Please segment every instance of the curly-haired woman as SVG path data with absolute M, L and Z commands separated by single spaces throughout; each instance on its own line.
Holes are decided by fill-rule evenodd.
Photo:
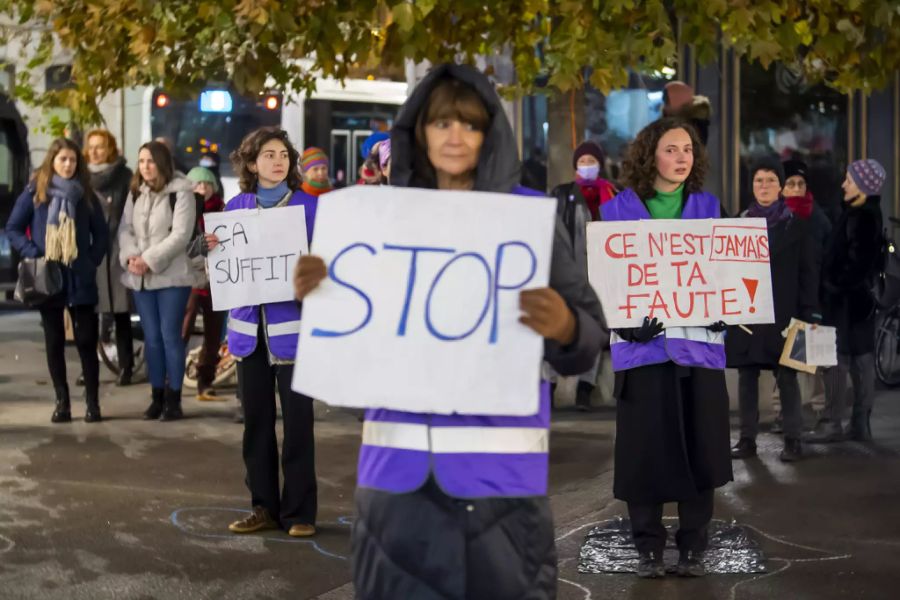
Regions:
M 615 457 L 614 496 L 628 504 L 634 541 L 640 555 L 639 577 L 662 577 L 665 573 L 662 557 L 667 535 L 662 520 L 664 502 L 677 502 L 680 523 L 676 541 L 680 554 L 677 570 L 680 576 L 699 576 L 705 573 L 702 560 L 707 544 L 707 529 L 713 513 L 714 489 L 733 479 L 729 448 L 729 404 L 724 375 L 725 361 L 723 323 L 712 324 L 708 327 L 669 327 L 647 316 L 641 327 L 614 331 L 611 341 L 612 363 L 616 372 L 617 426 Z M 647 219 L 705 219 L 721 217 L 718 198 L 701 190 L 708 165 L 705 149 L 693 127 L 683 121 L 667 118 L 654 122 L 641 131 L 628 150 L 623 166 L 622 183 L 627 189 L 600 207 L 603 221 L 625 221 Z

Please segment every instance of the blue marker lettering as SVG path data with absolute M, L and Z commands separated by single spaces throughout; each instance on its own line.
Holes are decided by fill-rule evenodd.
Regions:
M 348 252 L 357 248 L 364 248 L 372 255 L 376 255 L 376 250 L 370 245 L 361 242 L 350 245 L 337 254 L 329 266 L 329 276 L 337 283 L 353 291 L 361 297 L 366 304 L 367 308 L 365 317 L 359 325 L 352 329 L 342 332 L 333 331 L 316 328 L 312 330 L 311 335 L 315 337 L 340 337 L 353 334 L 365 327 L 371 319 L 372 313 L 372 303 L 370 299 L 363 291 L 339 278 L 336 273 L 336 264 L 341 257 Z

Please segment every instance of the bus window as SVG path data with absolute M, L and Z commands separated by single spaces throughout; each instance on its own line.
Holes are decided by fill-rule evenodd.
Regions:
M 356 175 L 352 168 L 350 158 L 351 160 L 349 145 L 350 131 L 346 130 L 333 130 L 331 133 L 331 140 L 329 156 L 329 162 L 331 171 L 330 176 L 335 188 L 344 187 L 356 181 Z
M 226 90 L 207 90 L 198 98 L 183 100 L 173 98 L 156 89 L 151 107 L 151 132 L 153 138 L 167 138 L 173 145 L 176 168 L 185 173 L 191 168 L 197 165 L 201 157 L 208 152 L 216 152 L 220 157 L 220 176 L 225 177 L 235 177 L 229 157 L 248 133 L 260 127 L 281 125 L 281 105 L 280 96 L 271 94 L 248 98 Z
M 388 131 L 392 125 L 399 106 L 385 103 L 314 99 L 305 101 L 304 116 L 304 147 L 315 146 L 332 149 L 330 160 L 330 176 L 337 186 L 355 183 L 358 177 L 358 171 L 363 162 L 360 151 L 363 142 L 373 131 Z M 339 182 L 338 171 L 346 169 L 345 183 Z M 336 148 L 341 154 L 336 154 Z

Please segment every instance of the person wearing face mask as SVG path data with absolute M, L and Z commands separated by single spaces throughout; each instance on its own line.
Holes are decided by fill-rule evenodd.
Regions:
M 783 416 L 784 447 L 780 454 L 781 462 L 792 462 L 802 459 L 802 419 L 800 390 L 796 370 L 778 365 L 784 344 L 781 333 L 794 317 L 809 323 L 819 323 L 822 319 L 817 302 L 818 268 L 815 261 L 815 253 L 807 222 L 795 215 L 782 195 L 786 172 L 775 158 L 761 160 L 751 170 L 753 201 L 741 218 L 765 218 L 768 231 L 775 323 L 730 328 L 726 340 L 727 365 L 738 369 L 739 381 L 740 439 L 730 452 L 733 459 L 746 459 L 755 456 L 759 416 L 759 395 L 758 382 L 761 369 L 774 371 L 779 393 Z
M 549 387 L 542 382 L 539 413 L 529 416 L 488 416 L 427 414 L 383 409 L 368 410 L 362 436 L 355 501 L 356 511 L 352 535 L 354 595 L 360 600 L 409 599 L 488 600 L 498 598 L 540 600 L 556 598 L 557 568 L 552 516 L 547 495 L 548 469 L 547 439 L 550 417 Z M 513 132 L 491 81 L 474 67 L 448 64 L 435 66 L 417 86 L 399 112 L 392 131 L 392 185 L 401 187 L 517 194 L 523 203 L 537 201 L 526 196 L 542 195 L 519 186 L 520 170 Z M 520 295 L 521 322 L 544 339 L 544 358 L 562 374 L 577 374 L 591 366 L 605 339 L 601 307 L 582 270 L 576 265 L 564 227 L 556 220 L 548 287 L 523 291 Z M 320 256 L 303 256 L 297 263 L 294 282 L 297 299 L 302 301 L 327 275 L 327 266 Z
M 844 197 L 841 215 L 835 224 L 824 258 L 821 279 L 821 292 L 826 324 L 837 327 L 838 365 L 825 370 L 825 406 L 822 417 L 806 440 L 813 443 L 837 442 L 847 437 L 856 441 L 872 441 L 870 421 L 874 400 L 875 365 L 874 358 L 876 303 L 871 291 L 874 280 L 877 276 L 883 239 L 883 221 L 879 195 L 886 178 L 884 167 L 875 159 L 862 159 L 851 163 L 842 186 Z M 853 395 L 852 414 L 847 432 L 842 429 L 846 383 L 848 372 L 852 383 Z
M 246 517 L 231 523 L 228 530 L 236 534 L 248 534 L 263 530 L 281 528 L 293 537 L 315 536 L 317 509 L 313 399 L 292 390 L 291 385 L 300 327 L 300 310 L 294 300 L 239 307 L 231 310 L 227 326 L 229 351 L 237 358 L 239 394 L 244 410 L 244 430 L 242 451 L 246 469 L 246 483 L 250 492 L 251 508 Z M 301 161 L 286 132 L 278 127 L 263 127 L 247 135 L 231 156 L 242 192 L 227 202 L 225 210 L 266 209 L 289 206 L 303 206 L 307 241 L 311 241 L 319 195 L 307 193 L 298 170 L 302 163 L 308 181 L 327 182 L 327 160 L 321 150 L 312 147 L 305 152 Z M 276 432 L 276 394 L 281 402 L 284 434 L 281 455 L 283 486 L 279 491 L 279 456 Z M 220 243 L 216 234 L 205 234 L 209 251 Z M 321 192 L 322 187 L 312 187 L 313 191 Z
M 66 372 L 64 310 L 68 310 L 73 323 L 75 342 L 81 362 L 84 380 L 86 405 L 85 422 L 101 422 L 99 399 L 99 362 L 97 352 L 99 326 L 96 308 L 98 301 L 96 271 L 106 254 L 109 232 L 102 209 L 91 188 L 84 157 L 76 143 L 61 137 L 51 143 L 44 161 L 29 184 L 16 201 L 5 228 L 11 245 L 22 257 L 31 258 L 43 257 L 60 265 L 63 273 L 63 291 L 38 305 L 44 333 L 47 363 L 56 396 L 56 406 L 51 418 L 52 423 L 71 422 L 70 398 Z
M 557 199 L 557 213 L 568 231 L 576 261 L 585 274 L 587 273 L 587 255 L 586 228 L 587 224 L 600 219 L 600 206 L 615 197 L 617 190 L 613 184 L 600 176 L 605 159 L 604 152 L 597 143 L 589 140 L 581 143 L 575 150 L 573 155 L 574 181 L 558 185 L 550 194 Z M 590 399 L 595 387 L 600 361 L 603 356 L 598 356 L 598 360 L 592 369 L 579 375 L 576 391 L 576 409 L 583 411 L 590 411 Z
M 634 542 L 639 553 L 638 576 L 646 579 L 666 576 L 663 555 L 667 533 L 662 521 L 664 503 L 678 502 L 679 526 L 676 541 L 680 553 L 676 571 L 683 577 L 705 575 L 703 558 L 708 542 L 708 527 L 713 514 L 714 490 L 733 479 L 729 451 L 729 403 L 725 380 L 724 323 L 712 323 L 706 327 L 668 327 L 647 315 L 640 327 L 614 330 L 611 339 L 611 358 L 616 375 L 615 394 L 617 401 L 614 484 L 614 497 L 627 502 Z M 646 219 L 712 219 L 721 217 L 720 200 L 701 189 L 708 167 L 706 150 L 693 126 L 681 119 L 663 118 L 645 127 L 628 148 L 623 165 L 623 182 L 627 188 L 600 208 L 603 221 L 634 221 Z

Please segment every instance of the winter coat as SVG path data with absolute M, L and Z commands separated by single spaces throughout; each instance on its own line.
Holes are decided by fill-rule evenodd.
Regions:
M 546 502 L 548 462 L 544 437 L 549 428 L 549 387 L 544 385 L 539 414 L 525 417 L 434 415 L 388 410 L 367 410 L 359 461 L 358 488 L 394 492 L 395 496 L 359 494 L 357 509 L 365 523 L 355 536 L 354 575 L 357 598 L 384 598 L 384 581 L 427 580 L 429 576 L 424 563 L 402 563 L 403 554 L 419 546 L 420 531 L 390 527 L 396 520 L 426 509 L 418 491 L 432 477 L 444 495 L 456 498 L 476 498 L 478 502 L 494 501 L 504 509 L 490 513 L 477 524 L 478 532 L 495 532 L 496 549 L 533 539 L 534 528 L 548 526 L 550 514 L 539 510 Z M 457 79 L 472 87 L 486 104 L 490 118 L 476 168 L 475 191 L 528 194 L 518 186 L 520 170 L 514 135 L 490 81 L 478 71 L 468 66 L 442 65 L 434 67 L 401 108 L 391 133 L 392 153 L 391 184 L 403 187 L 428 187 L 414 170 L 416 122 L 435 86 L 444 78 Z M 574 257 L 571 242 L 561 221 L 557 219 L 551 259 L 550 284 L 565 300 L 576 317 L 576 339 L 567 347 L 545 339 L 543 356 L 560 374 L 577 374 L 591 368 L 606 338 L 600 303 Z M 555 554 L 552 542 L 532 553 L 504 553 L 503 567 L 487 569 L 496 578 L 497 597 L 526 598 L 507 583 L 535 572 L 535 565 L 547 564 L 545 591 L 536 590 L 527 598 L 550 598 L 555 596 Z M 454 434 L 470 429 L 469 436 L 455 436 L 463 447 L 482 452 L 442 451 L 431 441 L 443 433 Z M 508 449 L 501 453 L 483 443 L 500 441 L 500 434 L 519 448 L 526 437 L 536 440 L 528 453 Z M 469 536 L 468 519 L 447 521 L 446 525 L 457 537 Z M 451 535 L 436 525 L 427 540 L 437 548 Z M 455 569 L 446 576 L 457 584 L 478 573 L 468 567 L 464 570 Z M 457 560 L 465 555 L 464 547 L 454 546 L 451 553 Z M 404 442 L 404 431 L 426 444 Z M 419 597 L 449 597 L 438 593 Z
M 814 258 L 816 262 L 817 269 L 821 271 L 824 256 L 828 246 L 832 232 L 832 224 L 822 207 L 815 203 L 808 221 L 809 233 L 813 242 Z
M 749 325 L 752 335 L 737 326 L 729 328 L 726 338 L 726 354 L 728 367 L 736 368 L 752 366 L 771 369 L 777 366 L 784 346 L 784 337 L 780 334 L 794 317 L 808 322 L 822 320 L 818 306 L 818 269 L 813 239 L 810 234 L 809 222 L 794 216 L 769 228 L 770 268 L 771 272 L 775 320 L 774 324 Z
M 97 283 L 99 296 L 98 313 L 123 313 L 130 312 L 130 307 L 128 291 L 121 281 L 123 270 L 118 259 L 119 253 L 118 230 L 129 193 L 130 182 L 133 174 L 131 170 L 126 167 L 124 158 L 120 158 L 105 170 L 91 173 L 91 185 L 97 196 L 103 211 L 110 237 L 109 247 L 97 273 Z
M 563 223 L 571 239 L 576 262 L 587 274 L 587 258 L 586 225 L 594 220 L 579 186 L 576 182 L 562 183 L 551 191 L 551 195 L 557 199 L 557 214 Z M 609 198 L 601 198 L 601 203 L 615 196 L 616 191 L 613 185 L 604 181 L 607 185 L 605 191 Z
M 136 199 L 131 195 L 126 203 L 118 234 L 120 247 L 119 262 L 125 271 L 122 276 L 122 283 L 131 290 L 152 290 L 173 287 L 192 287 L 196 282 L 196 275 L 187 252 L 187 247 L 196 224 L 196 203 L 192 183 L 184 177 L 176 177 L 159 192 L 152 191 L 146 184 L 142 185 Z M 141 277 L 127 271 L 128 259 L 133 256 L 142 256 L 150 270 Z M 173 191 L 176 195 L 174 214 L 171 208 L 169 196 Z
M 104 256 L 109 242 L 109 235 L 101 209 L 96 199 L 85 196 L 78 202 L 75 218 L 75 232 L 78 257 L 67 267 L 63 266 L 64 295 L 59 299 L 69 306 L 95 306 L 99 300 L 96 279 L 97 268 Z M 6 232 L 12 246 L 22 257 L 35 258 L 45 256 L 45 241 L 49 202 L 35 206 L 34 201 L 36 190 L 32 182 L 23 192 L 16 201 L 6 226 Z M 30 235 L 25 232 L 30 228 Z
M 667 327 L 662 334 L 647 343 L 626 342 L 614 334 L 612 346 L 613 367 L 617 371 L 614 395 L 617 399 L 614 497 L 631 503 L 654 504 L 695 499 L 699 493 L 723 485 L 732 479 L 729 432 L 729 404 L 724 375 L 725 356 L 723 334 L 710 331 L 703 327 Z M 616 199 L 601 206 L 604 221 L 648 219 L 652 218 L 645 205 L 631 189 L 625 189 Z M 716 197 L 704 192 L 686 193 L 681 219 L 715 219 L 721 214 L 720 203 Z
M 874 314 L 876 306 L 871 288 L 881 263 L 883 221 L 879 196 L 870 196 L 862 206 L 852 207 L 845 203 L 833 230 L 831 240 L 825 253 L 821 278 L 821 289 L 825 323 L 838 327 L 838 351 L 845 354 L 858 355 L 874 352 Z

